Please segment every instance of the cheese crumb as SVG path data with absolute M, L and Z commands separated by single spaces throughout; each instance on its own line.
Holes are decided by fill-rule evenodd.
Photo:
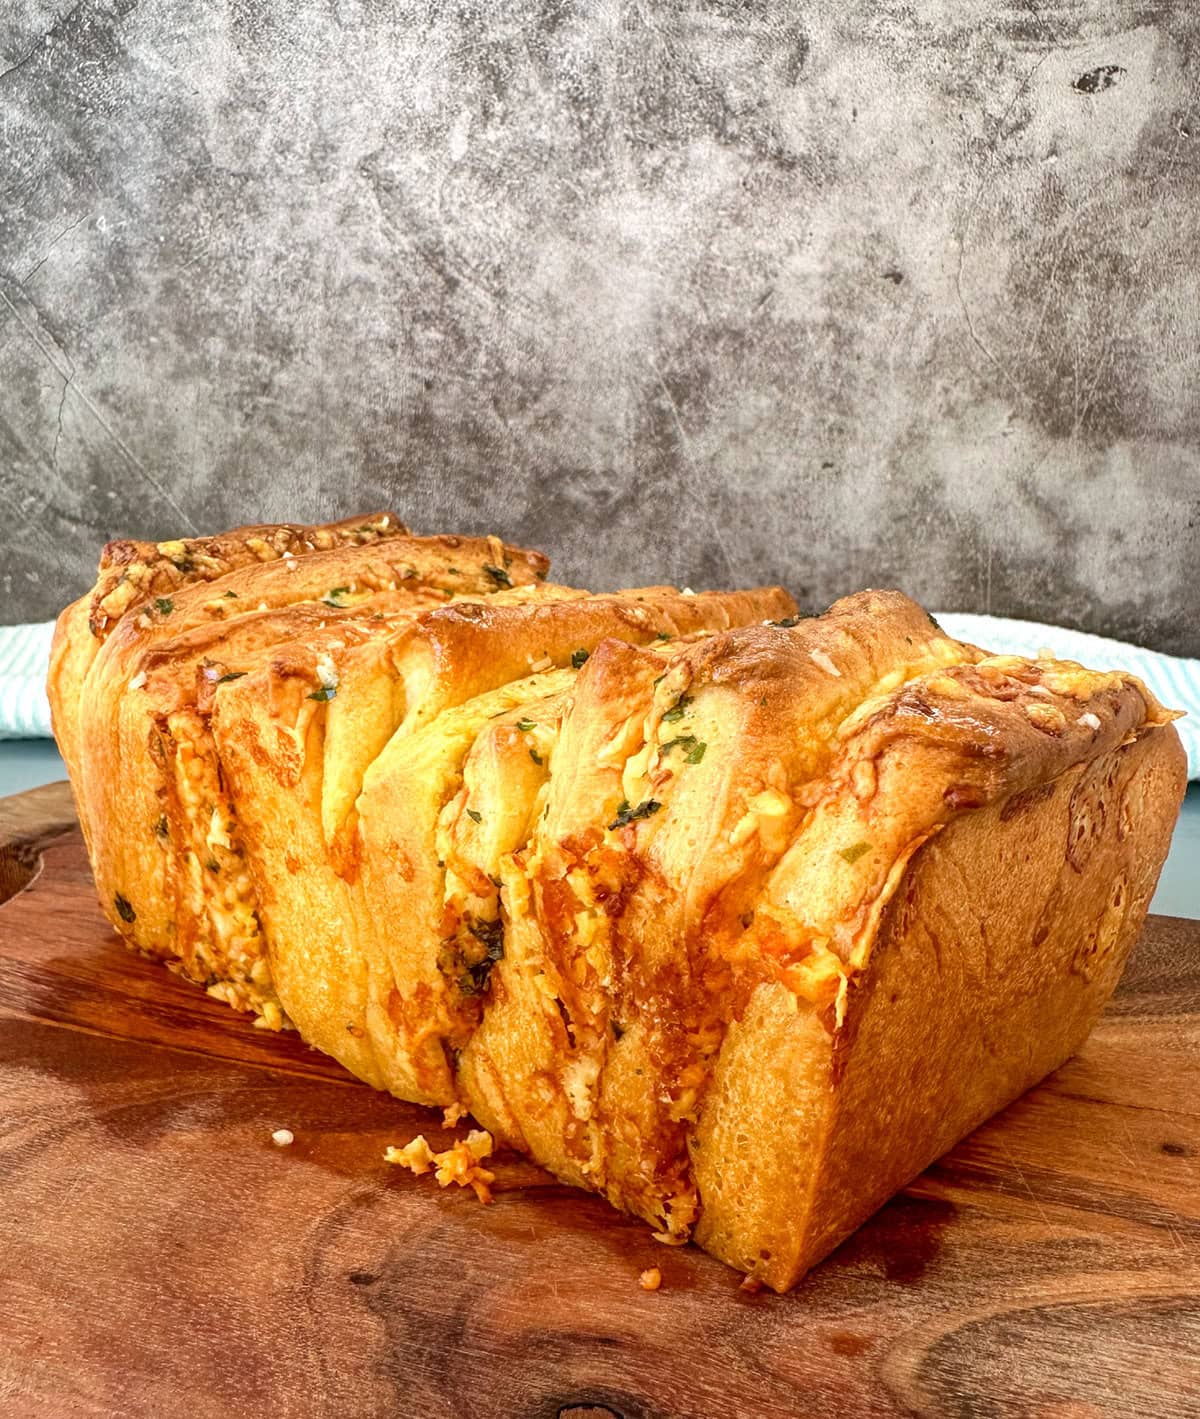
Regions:
M 496 1174 L 482 1166 L 483 1160 L 491 1155 L 495 1144 L 492 1135 L 485 1130 L 472 1130 L 465 1140 L 458 1141 L 442 1152 L 434 1154 L 423 1135 L 418 1135 L 404 1148 L 389 1147 L 385 1152 L 385 1161 L 405 1167 L 418 1176 L 436 1167 L 436 1180 L 442 1188 L 454 1183 L 461 1187 L 471 1187 L 481 1203 L 488 1204 L 493 1200 L 489 1186 Z
M 1079 717 L 1078 723 L 1094 731 L 1099 731 L 1101 727 L 1101 722 L 1098 716 L 1091 712 L 1087 712 Z
M 294 1141 L 294 1135 L 292 1131 L 284 1128 L 281 1128 L 274 1131 L 271 1136 L 273 1143 L 280 1147 L 285 1147 L 291 1145 Z
M 642 1271 L 639 1277 L 639 1284 L 644 1291 L 657 1291 L 661 1285 L 662 1278 L 660 1268 L 653 1267 Z

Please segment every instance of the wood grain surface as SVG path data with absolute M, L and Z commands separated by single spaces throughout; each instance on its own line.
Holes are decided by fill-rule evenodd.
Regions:
M 786 1297 L 741 1292 L 737 1276 L 696 1250 L 659 1247 L 644 1228 L 516 1158 L 500 1159 L 494 1206 L 385 1165 L 383 1149 L 424 1130 L 432 1142 L 450 1138 L 435 1116 L 364 1088 L 291 1035 L 271 1035 L 119 945 L 100 917 L 65 785 L 0 801 L 0 1057 L 0 1416 L 357 1416 L 696 1419 L 903 1415 L 1038 1419 L 1200 1415 L 1200 923 L 1152 917 L 1111 1007 L 1082 1054 L 940 1160 Z M 650 1265 L 662 1269 L 662 1290 L 643 1292 L 637 1278 Z M 278 1127 L 295 1132 L 290 1148 L 271 1143 Z

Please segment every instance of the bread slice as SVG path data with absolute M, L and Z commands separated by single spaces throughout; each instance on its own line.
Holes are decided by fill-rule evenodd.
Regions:
M 443 1042 L 452 1034 L 463 974 L 447 968 L 447 939 L 457 933 L 446 921 L 442 868 L 431 855 L 439 816 L 458 788 L 463 759 L 491 717 L 561 688 L 605 638 L 649 642 L 795 609 L 781 590 L 686 595 L 671 588 L 646 588 L 612 595 L 499 596 L 477 606 L 463 604 L 424 614 L 399 633 L 372 646 L 369 665 L 356 650 L 336 660 L 337 696 L 327 705 L 308 701 L 301 688 L 313 682 L 306 649 L 218 690 L 214 724 L 221 761 L 247 836 L 270 945 L 272 975 L 284 1007 L 306 1037 L 371 1083 L 416 1101 L 450 1103 L 456 1096 Z M 392 714 L 379 696 L 361 703 L 349 685 L 391 686 Z M 352 747 L 387 735 L 391 736 L 369 767 Z M 339 716 L 360 715 L 353 738 L 338 733 Z

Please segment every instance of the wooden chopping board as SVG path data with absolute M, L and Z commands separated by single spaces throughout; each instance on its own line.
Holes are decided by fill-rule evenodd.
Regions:
M 1200 1415 L 1200 922 L 1152 917 L 1111 1007 L 1081 1055 L 945 1156 L 786 1297 L 740 1292 L 739 1277 L 695 1249 L 665 1249 L 643 1227 L 514 1157 L 500 1160 L 494 1206 L 384 1164 L 383 1149 L 421 1132 L 444 1142 L 438 1116 L 370 1091 L 290 1034 L 271 1035 L 119 945 L 101 918 L 65 784 L 0 801 L 0 1037 L 0 1416 L 31 1416 L 323 1416 L 540 1419 L 892 1415 L 1049 1419 Z M 640 1290 L 639 1272 L 659 1266 L 662 1290 Z M 279 1127 L 295 1132 L 290 1148 L 271 1143 Z

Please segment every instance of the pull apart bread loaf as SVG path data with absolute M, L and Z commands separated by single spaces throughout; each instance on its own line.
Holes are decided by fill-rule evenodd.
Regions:
M 63 614 L 49 688 L 105 911 L 126 939 L 273 1028 L 288 1022 L 360 1077 L 409 1101 L 463 1107 L 500 1141 L 650 1223 L 666 1243 L 691 1239 L 768 1286 L 784 1291 L 938 1154 L 1072 1055 L 1111 995 L 1148 907 L 1185 785 L 1185 758 L 1168 713 L 1135 677 L 1047 659 L 995 656 L 948 638 L 918 606 L 897 592 L 861 592 L 805 619 L 780 589 L 694 595 L 663 586 L 599 595 L 544 584 L 545 559 L 489 539 L 413 538 L 376 518 L 324 528 L 271 528 L 136 551 L 136 590 L 115 602 L 110 567 L 96 594 Z

